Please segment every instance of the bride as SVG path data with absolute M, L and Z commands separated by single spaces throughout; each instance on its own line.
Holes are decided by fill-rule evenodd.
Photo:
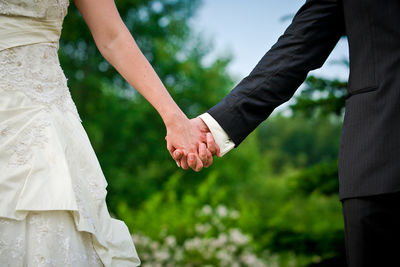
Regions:
M 60 66 L 57 53 L 62 24 L 69 4 L 69 0 L 0 0 L 0 260 L 1 266 L 138 266 L 140 261 L 125 223 L 110 217 L 105 201 L 107 183 L 67 87 L 66 78 Z M 101 53 L 133 87 L 145 97 L 159 113 L 165 123 L 169 149 L 181 149 L 185 156 L 191 153 L 197 156 L 195 170 L 211 164 L 212 154 L 203 143 L 193 146 L 199 138 L 207 140 L 206 132 L 193 125 L 175 103 L 150 65 L 137 46 L 133 38 L 121 19 L 113 0 L 74 0 L 88 26 Z

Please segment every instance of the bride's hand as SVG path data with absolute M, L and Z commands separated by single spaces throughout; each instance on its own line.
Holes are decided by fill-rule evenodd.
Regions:
M 180 155 L 179 159 L 175 159 L 178 164 L 184 169 L 188 169 L 190 167 L 195 171 L 199 171 L 205 166 L 200 158 L 198 153 L 198 149 L 205 140 L 206 142 L 206 135 L 193 126 L 192 122 L 185 116 L 180 116 L 166 123 L 167 131 L 166 142 L 167 140 L 167 148 L 173 158 L 174 156 L 174 152 L 178 150 Z M 188 161 L 189 157 L 191 165 L 189 166 Z M 203 153 L 205 152 L 202 150 L 200 151 Z
M 220 150 L 213 137 L 209 129 L 206 125 L 201 118 L 198 117 L 190 120 L 191 127 L 191 131 L 197 141 L 195 147 L 186 155 L 183 150 L 179 149 L 172 151 L 170 150 L 171 155 L 175 160 L 183 169 L 187 169 L 189 167 L 194 170 L 198 171 L 199 159 L 201 160 L 203 167 L 209 167 L 213 162 L 213 155 L 220 156 Z

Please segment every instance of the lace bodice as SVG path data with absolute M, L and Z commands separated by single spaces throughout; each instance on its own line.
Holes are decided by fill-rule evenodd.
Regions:
M 5 42 L 5 47 L 8 47 L 7 42 L 12 42 L 8 48 L 0 51 L 0 93 L 4 96 L 9 95 L 14 101 L 6 104 L 8 108 L 40 106 L 48 111 L 52 108 L 58 108 L 64 112 L 69 111 L 81 120 L 71 97 L 67 84 L 67 80 L 60 66 L 58 55 L 58 40 L 60 32 L 56 29 L 60 29 L 68 8 L 69 0 L 0 0 L 0 42 Z M 46 33 L 57 35 L 55 40 L 40 39 L 40 35 L 46 35 Z M 20 33 L 19 38 L 10 38 L 9 36 L 18 36 Z M 4 103 L 0 99 L 0 105 Z M 56 27 L 53 32 L 52 27 Z M 11 33 L 7 35 L 6 31 Z
M 63 19 L 67 13 L 67 9 L 69 4 L 69 0 L 0 0 L 0 14 L 9 15 L 22 16 L 36 18 L 59 19 Z
M 7 95 L 12 95 L 15 102 L 7 104 L 9 108 L 13 108 L 10 105 L 38 106 L 38 105 L 49 111 L 53 108 L 58 108 L 64 112 L 70 111 L 80 120 L 76 107 L 71 97 L 67 84 L 67 80 L 60 66 L 57 52 L 58 48 L 58 44 L 37 44 L 15 47 L 0 51 L 0 94 Z

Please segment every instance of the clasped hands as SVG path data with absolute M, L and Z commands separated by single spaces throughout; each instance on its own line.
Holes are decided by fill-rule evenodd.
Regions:
M 197 172 L 201 170 L 203 167 L 208 168 L 213 162 L 213 156 L 220 156 L 220 148 L 216 143 L 209 129 L 202 119 L 198 117 L 190 120 L 186 119 L 168 127 L 167 128 L 167 134 L 166 138 L 167 144 L 167 148 L 172 157 L 176 162 L 178 166 L 186 170 L 186 169 L 190 168 Z

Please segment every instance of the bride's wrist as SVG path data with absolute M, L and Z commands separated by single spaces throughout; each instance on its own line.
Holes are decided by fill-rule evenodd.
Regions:
M 189 120 L 183 112 L 179 111 L 177 112 L 172 112 L 168 114 L 166 114 L 163 118 L 164 123 L 167 129 L 170 129 L 175 128 L 178 126 L 189 122 Z

